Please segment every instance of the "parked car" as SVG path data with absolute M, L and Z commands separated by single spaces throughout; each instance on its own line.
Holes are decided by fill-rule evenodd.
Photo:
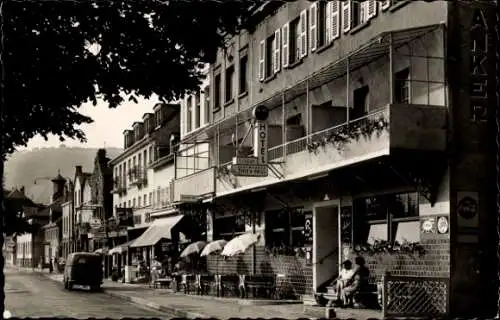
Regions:
M 102 257 L 101 255 L 87 252 L 75 252 L 77 253 L 72 253 L 68 256 L 64 270 L 63 280 L 65 289 L 70 290 L 72 289 L 74 285 L 89 286 L 91 291 L 98 291 L 103 282 Z

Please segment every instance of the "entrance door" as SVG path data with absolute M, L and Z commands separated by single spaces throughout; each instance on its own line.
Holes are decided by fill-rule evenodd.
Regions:
M 338 273 L 341 260 L 339 223 L 340 217 L 340 200 L 335 200 L 331 201 L 325 201 L 314 205 L 313 210 L 313 287 L 315 293 L 317 288 L 323 284 Z

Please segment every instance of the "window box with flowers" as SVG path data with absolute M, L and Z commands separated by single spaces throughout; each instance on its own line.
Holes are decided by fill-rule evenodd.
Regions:
M 404 192 L 402 193 L 380 195 L 356 199 L 354 200 L 355 221 L 354 236 L 355 244 L 351 248 L 354 254 L 362 256 L 369 259 L 373 258 L 385 268 L 393 264 L 397 265 L 409 259 L 411 260 L 416 259 L 426 252 L 420 242 L 419 197 L 418 192 Z

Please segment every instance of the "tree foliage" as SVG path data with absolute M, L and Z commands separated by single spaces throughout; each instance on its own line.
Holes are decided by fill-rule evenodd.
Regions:
M 218 46 L 223 45 L 227 35 L 238 32 L 248 15 L 250 7 L 256 4 L 251 1 L 133 1 L 127 0 L 105 1 L 22 1 L 6 0 L 2 6 L 3 34 L 2 49 L 2 95 L 3 155 L 13 152 L 16 146 L 26 145 L 29 139 L 39 133 L 45 138 L 49 134 L 78 139 L 85 142 L 85 135 L 76 125 L 93 122 L 90 118 L 79 113 L 77 108 L 89 100 L 95 104 L 100 97 L 113 108 L 124 102 L 124 97 L 133 100 L 138 96 L 149 98 L 154 92 L 164 101 L 175 99 L 196 88 L 202 80 L 201 63 L 211 61 Z

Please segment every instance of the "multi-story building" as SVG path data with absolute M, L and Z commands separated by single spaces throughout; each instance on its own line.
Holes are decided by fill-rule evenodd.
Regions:
M 64 193 L 64 197 L 61 204 L 62 216 L 62 256 L 66 259 L 69 254 L 75 251 L 73 246 L 74 242 L 74 221 L 73 198 L 74 192 L 73 183 L 70 179 L 70 181 L 66 181 Z
M 309 297 L 331 279 L 342 260 L 364 251 L 401 249 L 393 254 L 363 254 L 375 282 L 386 281 L 386 301 L 401 300 L 400 290 L 410 290 L 423 299 L 417 310 L 405 301 L 389 304 L 386 314 L 428 312 L 436 314 L 492 315 L 498 294 L 491 280 L 496 274 L 487 257 L 494 254 L 497 241 L 494 225 L 494 170 L 495 102 L 494 53 L 494 11 L 488 2 L 387 1 L 267 2 L 255 10 L 245 30 L 233 37 L 226 48 L 221 48 L 209 71 L 209 101 L 201 114 L 208 115 L 208 123 L 196 131 L 198 103 L 205 99 L 188 98 L 182 105 L 182 139 L 176 159 L 175 202 L 213 202 L 207 216 L 207 239 L 230 238 L 248 231 L 262 233 L 259 243 L 240 257 L 227 260 L 217 272 L 232 273 L 284 274 L 288 286 L 296 296 Z M 215 264 L 209 257 L 208 270 L 215 272 Z
M 75 245 L 75 251 L 91 251 L 89 237 L 90 227 L 90 223 L 93 217 L 94 211 L 94 206 L 91 205 L 92 195 L 90 184 L 91 173 L 83 172 L 83 167 L 79 165 L 75 167 L 75 172 L 73 185 L 74 185 L 73 193 L 74 213 L 73 221 L 75 221 L 74 237 Z
M 9 226 L 11 235 L 5 242 L 6 250 L 6 262 L 14 265 L 30 267 L 36 263 L 41 255 L 38 245 L 43 241 L 43 235 L 36 231 L 32 232 L 21 232 L 30 224 L 44 225 L 47 221 L 47 217 L 40 212 L 44 207 L 35 203 L 26 196 L 24 187 L 21 188 L 12 190 L 4 190 L 5 198 L 3 204 L 5 211 L 15 219 L 7 220 L 4 222 L 15 224 Z
M 48 211 L 49 215 L 49 223 L 43 226 L 42 228 L 44 235 L 43 251 L 44 261 L 45 264 L 52 263 L 54 259 L 58 259 L 63 256 L 62 243 L 62 208 L 61 206 L 65 198 L 65 191 L 66 179 L 59 174 L 51 180 L 53 184 L 53 189 L 51 197 L 51 203 L 44 210 Z
M 170 141 L 178 141 L 180 130 L 180 104 L 171 104 L 157 103 L 153 109 L 153 113 L 146 113 L 143 117 L 143 122 L 136 122 L 132 125 L 133 130 L 124 130 L 124 151 L 110 162 L 114 173 L 113 203 L 115 208 L 115 215 L 118 221 L 124 221 L 123 217 L 117 217 L 122 212 L 133 212 L 133 226 L 128 226 L 128 233 L 114 245 L 122 244 L 137 238 L 147 230 L 152 221 L 151 214 L 164 208 L 170 204 L 170 183 L 174 177 L 172 165 L 173 161 L 173 155 Z M 152 252 L 144 247 L 141 254 L 149 261 Z

